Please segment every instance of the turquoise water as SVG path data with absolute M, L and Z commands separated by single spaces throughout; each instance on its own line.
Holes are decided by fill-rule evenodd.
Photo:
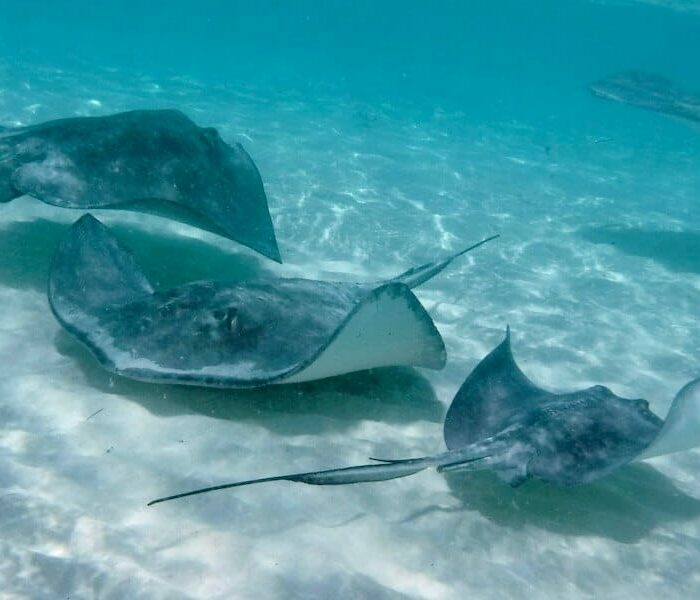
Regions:
M 67 116 L 105 114 L 137 108 L 179 108 L 201 125 L 216 126 L 226 140 L 242 142 L 261 171 L 285 265 L 278 266 L 229 241 L 144 215 L 97 213 L 132 246 L 151 278 L 162 287 L 195 279 L 269 274 L 363 281 L 391 276 L 497 232 L 502 238 L 468 256 L 417 292 L 445 339 L 449 365 L 443 370 L 385 369 L 299 385 L 236 393 L 144 384 L 109 375 L 60 328 L 48 309 L 44 290 L 50 257 L 75 214 L 24 197 L 0 207 L 0 596 L 11 598 L 574 598 L 584 597 L 691 598 L 700 594 L 700 453 L 691 451 L 636 464 L 590 485 L 564 489 L 532 482 L 513 490 L 488 473 L 446 477 L 431 472 L 387 483 L 328 488 L 282 483 L 215 494 L 146 509 L 145 502 L 167 493 L 236 479 L 366 462 L 367 456 L 415 456 L 442 451 L 442 420 L 456 389 L 474 366 L 512 328 L 515 355 L 528 376 L 550 390 L 565 391 L 603 383 L 622 396 L 646 398 L 661 416 L 682 384 L 700 375 L 700 167 L 699 126 L 592 97 L 586 84 L 619 70 L 643 68 L 700 93 L 700 4 L 691 2 L 256 2 L 176 2 L 150 7 L 141 2 L 40 2 L 2 3 L 0 27 L 0 125 L 24 125 Z

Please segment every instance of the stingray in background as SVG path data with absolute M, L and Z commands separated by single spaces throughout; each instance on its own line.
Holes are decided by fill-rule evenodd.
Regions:
M 236 241 L 276 261 L 281 261 L 261 177 L 253 161 L 240 144 L 226 144 L 214 128 L 200 128 L 178 110 L 138 110 L 100 117 L 67 118 L 26 127 L 0 130 L 0 203 L 28 194 L 46 203 L 60 207 L 79 209 L 120 209 L 153 214 L 189 224 Z
M 340 283 L 288 278 L 265 278 L 236 282 L 198 281 L 163 291 L 154 291 L 129 250 L 122 246 L 104 225 L 88 214 L 75 223 L 59 246 L 49 274 L 48 296 L 51 308 L 61 324 L 90 349 L 104 368 L 121 375 L 145 381 L 231 388 L 249 388 L 272 384 L 308 381 L 380 366 L 419 366 L 436 369 L 443 368 L 446 359 L 444 343 L 433 322 L 411 290 L 443 270 L 452 260 L 497 236 L 486 239 L 442 261 L 416 267 L 389 281 L 369 284 Z
M 629 71 L 612 75 L 591 84 L 590 89 L 595 96 L 622 103 L 627 104 L 696 122 L 700 122 L 700 95 L 694 95 L 681 91 L 668 79 L 658 75 L 637 71 Z
M 316 485 L 335 485 L 381 481 L 408 476 L 434 466 L 440 472 L 490 469 L 512 486 L 518 486 L 531 478 L 554 484 L 573 485 L 591 482 L 628 463 L 700 446 L 700 378 L 686 385 L 676 396 L 664 422 L 652 412 L 645 400 L 620 398 L 603 385 L 565 394 L 556 394 L 540 389 L 525 376 L 514 361 L 508 330 L 505 340 L 478 364 L 462 385 L 448 410 L 444 426 L 444 437 L 448 451 L 434 456 L 406 459 L 372 459 L 379 463 L 336 469 L 269 477 L 213 486 L 153 500 L 149 505 L 197 494 L 258 483 L 284 480 Z

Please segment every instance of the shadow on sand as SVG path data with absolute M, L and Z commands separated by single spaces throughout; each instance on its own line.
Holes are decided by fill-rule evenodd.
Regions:
M 462 506 L 456 509 L 429 507 L 408 517 L 408 521 L 439 511 L 476 511 L 497 525 L 514 529 L 533 526 L 563 535 L 605 537 L 621 543 L 635 543 L 664 523 L 689 521 L 700 516 L 700 500 L 686 494 L 674 485 L 672 480 L 647 464 L 633 464 L 625 467 L 605 478 L 589 484 L 571 487 L 550 485 L 533 480 L 515 489 L 501 481 L 493 472 L 452 473 L 446 474 L 446 480 L 453 495 L 460 501 Z
M 249 390 L 225 390 L 199 387 L 153 384 L 128 379 L 105 371 L 85 348 L 63 331 L 59 332 L 54 340 L 58 351 L 73 360 L 81 371 L 89 385 L 109 394 L 115 394 L 137 403 L 155 415 L 172 416 L 187 414 L 197 414 L 219 419 L 239 421 L 253 421 L 279 434 L 296 435 L 346 429 L 364 419 L 390 423 L 409 423 L 417 421 L 441 422 L 445 408 L 437 399 L 430 383 L 416 369 L 400 367 L 375 369 L 306 383 L 281 385 Z
M 264 260 L 251 255 L 236 253 L 234 242 L 230 252 L 197 239 L 161 234 L 155 235 L 145 230 L 114 222 L 110 228 L 121 242 L 133 251 L 139 264 L 155 287 L 168 288 L 197 279 L 215 279 L 236 280 L 265 275 Z M 0 282 L 15 289 L 34 289 L 44 292 L 53 255 L 59 243 L 68 230 L 69 226 L 44 219 L 14 222 L 0 230 Z
M 119 395 L 138 403 L 156 415 L 202 414 L 214 418 L 240 421 L 252 420 L 277 432 L 289 434 L 312 433 L 347 428 L 363 418 L 391 423 L 421 421 L 440 422 L 444 409 L 437 399 L 429 382 L 414 369 L 404 368 L 379 369 L 303 384 L 277 386 L 253 390 L 223 390 L 183 386 L 149 384 L 126 379 L 104 371 L 85 348 L 61 330 L 54 339 L 58 351 L 74 361 L 90 385 L 107 393 Z M 117 223 L 109 225 L 119 240 L 132 250 L 147 276 L 156 287 L 165 288 L 200 279 L 222 279 L 237 280 L 267 275 L 263 259 L 228 251 L 200 240 L 169 235 L 155 235 L 139 228 Z M 45 291 L 53 253 L 68 229 L 67 225 L 44 219 L 11 223 L 0 231 L 0 282 L 14 288 Z
M 687 231 L 643 230 L 639 229 L 615 227 L 599 227 L 579 230 L 578 234 L 590 242 L 598 244 L 610 244 L 620 251 L 627 254 L 651 259 L 658 262 L 668 269 L 675 272 L 700 273 L 700 233 Z

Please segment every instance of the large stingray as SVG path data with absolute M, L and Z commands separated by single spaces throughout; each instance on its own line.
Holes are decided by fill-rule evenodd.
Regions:
M 227 145 L 214 128 L 200 128 L 178 110 L 140 110 L 101 117 L 68 118 L 20 128 L 0 130 L 0 202 L 6 202 L 26 193 L 54 206 L 82 209 L 94 208 L 131 210 L 159 215 L 190 224 L 237 241 L 276 261 L 281 262 L 261 177 L 252 160 L 240 144 Z
M 264 482 L 285 480 L 317 485 L 334 485 L 381 481 L 407 476 L 435 466 L 439 472 L 491 469 L 514 487 L 532 478 L 555 484 L 571 485 L 586 483 L 604 476 L 626 463 L 700 446 L 700 379 L 691 382 L 678 393 L 664 422 L 651 411 L 646 400 L 621 398 L 602 385 L 566 394 L 556 394 L 540 389 L 525 376 L 513 360 L 509 331 L 504 341 L 480 362 L 464 382 L 449 408 L 444 425 L 444 436 L 448 451 L 434 456 L 396 460 L 372 459 L 380 463 L 329 470 L 268 477 L 209 487 L 154 500 L 149 505 L 206 492 Z
M 629 71 L 612 75 L 591 84 L 590 89 L 593 94 L 602 98 L 670 115 L 695 122 L 700 122 L 700 95 L 693 95 L 680 90 L 669 80 L 663 76 L 637 71 Z
M 411 289 L 436 275 L 456 257 L 484 243 L 487 239 L 445 260 L 415 268 L 391 280 L 377 284 L 334 283 L 304 279 L 267 278 L 233 283 L 201 280 L 165 291 L 154 291 L 132 256 L 97 219 L 88 214 L 75 223 L 57 250 L 50 273 L 48 295 L 51 308 L 61 324 L 87 346 L 106 369 L 128 377 L 147 381 L 235 388 L 312 380 L 374 367 L 400 365 L 443 368 L 446 352 L 439 332 Z

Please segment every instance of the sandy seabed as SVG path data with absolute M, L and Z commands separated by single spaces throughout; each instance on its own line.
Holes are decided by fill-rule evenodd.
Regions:
M 192 279 L 284 275 L 365 281 L 393 275 L 499 232 L 502 238 L 461 259 L 417 292 L 446 340 L 449 366 L 439 372 L 399 368 L 353 374 L 324 381 L 252 391 L 226 391 L 143 384 L 107 374 L 53 319 L 44 293 L 52 250 L 79 212 L 56 209 L 23 197 L 0 208 L 0 598 L 427 598 L 688 598 L 700 595 L 700 452 L 692 451 L 628 467 L 597 483 L 571 489 L 531 483 L 513 490 L 488 473 L 445 477 L 432 472 L 386 483 L 322 488 L 285 482 L 211 494 L 147 508 L 152 498 L 200 486 L 253 477 L 363 463 L 370 456 L 414 457 L 443 450 L 441 421 L 454 393 L 475 364 L 500 341 L 509 322 L 516 358 L 529 377 L 544 387 L 561 392 L 600 383 L 622 396 L 646 398 L 662 417 L 680 385 L 700 375 L 700 214 L 698 210 L 700 138 L 692 128 L 640 110 L 641 144 L 616 118 L 630 108 L 604 105 L 593 98 L 580 130 L 558 134 L 518 122 L 476 123 L 465 113 L 357 101 L 324 88 L 307 94 L 260 89 L 250 85 L 207 86 L 193 80 L 126 76 L 115 69 L 60 73 L 18 65 L 0 68 L 0 124 L 27 124 L 64 116 L 102 114 L 135 108 L 179 107 L 200 124 L 218 127 L 224 139 L 242 142 L 262 171 L 285 264 L 280 267 L 228 241 L 152 217 L 96 211 L 133 248 L 154 282 L 164 287 Z

